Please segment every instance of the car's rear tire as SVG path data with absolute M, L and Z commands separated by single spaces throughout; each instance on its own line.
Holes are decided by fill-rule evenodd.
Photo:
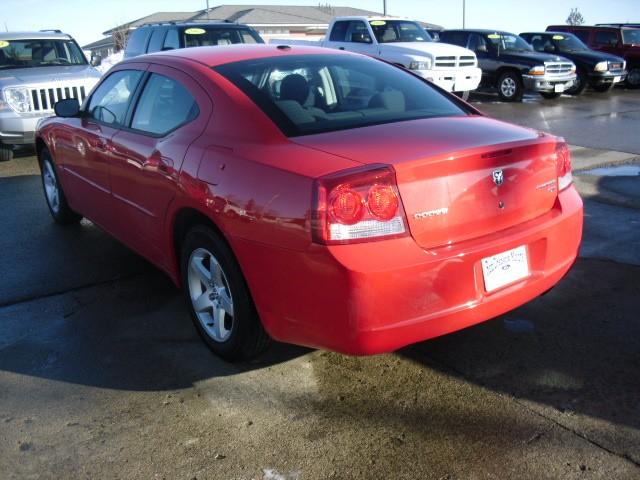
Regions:
M 12 160 L 13 156 L 13 150 L 11 146 L 0 144 L 0 161 L 5 162 L 3 161 L 8 161 Z
M 561 93 L 551 92 L 539 92 L 542 97 L 546 99 L 555 99 L 559 97 L 560 97 Z
M 581 95 L 586 89 L 588 82 L 588 77 L 586 73 L 583 69 L 578 69 L 576 73 L 576 79 L 573 86 L 571 88 L 567 89 L 566 93 L 575 96 Z
M 608 83 L 610 84 L 605 84 L 595 85 L 592 87 L 596 92 L 603 93 L 608 92 L 612 90 L 615 84 L 613 83 Z
M 507 71 L 500 76 L 497 83 L 498 93 L 502 101 L 511 102 L 521 101 L 524 93 L 524 89 L 521 77 L 517 72 L 511 71 Z
M 629 70 L 625 81 L 628 88 L 635 89 L 640 88 L 640 67 L 634 67 Z
M 63 225 L 78 223 L 83 217 L 71 209 L 68 204 L 53 161 L 49 152 L 45 147 L 40 154 L 41 176 L 46 202 L 52 217 L 56 223 Z
M 230 361 L 245 360 L 256 356 L 263 352 L 270 344 L 270 339 L 262 325 L 240 268 L 229 246 L 212 229 L 205 226 L 196 226 L 187 233 L 181 246 L 180 264 L 184 295 L 196 330 L 210 349 L 219 356 Z

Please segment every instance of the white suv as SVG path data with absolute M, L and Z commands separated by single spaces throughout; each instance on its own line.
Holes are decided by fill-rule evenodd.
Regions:
M 0 33 L 0 161 L 12 159 L 14 145 L 33 145 L 36 126 L 39 119 L 52 115 L 54 104 L 59 100 L 76 97 L 81 103 L 102 75 L 88 63 L 81 49 L 72 37 L 59 31 L 43 31 L 39 32 Z

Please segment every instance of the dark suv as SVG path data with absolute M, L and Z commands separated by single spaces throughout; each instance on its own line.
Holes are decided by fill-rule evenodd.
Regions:
M 535 52 L 527 42 L 516 34 L 492 30 L 446 30 L 440 33 L 440 42 L 453 44 L 468 48 L 476 53 L 479 65 L 482 70 L 482 79 L 481 86 L 496 88 L 502 101 L 521 101 L 524 91 L 527 90 L 539 92 L 544 98 L 555 98 L 573 86 L 576 78 L 576 66 L 569 60 L 552 54 Z
M 547 27 L 546 31 L 568 32 L 572 33 L 578 37 L 583 42 L 592 49 L 609 53 L 622 57 L 627 62 L 627 70 L 626 85 L 630 88 L 640 88 L 640 28 L 634 27 L 628 27 L 621 24 L 620 25 L 600 26 L 585 26 L 555 25 Z
M 130 58 L 147 53 L 191 47 L 224 45 L 245 43 L 249 44 L 264 43 L 258 33 L 249 26 L 233 23 L 219 22 L 221 23 L 208 23 L 156 24 L 139 27 L 130 34 L 124 53 L 124 58 Z
M 590 49 L 576 36 L 567 32 L 527 32 L 519 35 L 530 43 L 535 51 L 559 54 L 573 61 L 577 68 L 577 78 L 574 86 L 567 90 L 568 94 L 576 95 L 581 94 L 588 85 L 595 90 L 599 92 L 609 91 L 614 85 L 624 80 L 626 75 L 625 68 L 625 61 L 620 57 L 605 52 L 601 52 Z

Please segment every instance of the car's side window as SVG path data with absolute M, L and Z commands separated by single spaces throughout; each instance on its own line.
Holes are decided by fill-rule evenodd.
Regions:
M 466 47 L 468 34 L 465 32 L 443 32 L 440 36 L 440 41 L 443 43 L 447 43 L 456 45 Z
M 350 42 L 361 43 L 372 43 L 371 37 L 369 31 L 365 22 L 361 21 L 351 21 L 346 41 Z
M 469 37 L 469 44 L 468 48 L 476 52 L 487 52 L 488 48 L 485 39 L 480 35 L 472 33 Z
M 349 26 L 350 21 L 336 21 L 332 29 L 330 37 L 330 41 L 334 41 L 345 42 L 347 30 Z
M 155 28 L 152 34 L 147 51 L 147 53 L 152 53 L 157 52 L 162 50 L 163 43 L 166 31 L 166 28 Z
M 612 45 L 617 43 L 618 38 L 616 32 L 608 31 L 597 31 L 595 38 L 595 43 L 599 45 Z
M 159 74 L 153 73 L 149 78 L 144 88 L 132 119 L 131 128 L 156 135 L 163 135 L 196 118 L 199 112 L 196 101 L 186 88 L 175 80 Z
M 138 56 L 145 53 L 146 44 L 150 34 L 152 30 L 148 27 L 143 27 L 135 30 L 131 33 L 127 42 L 126 49 L 126 53 L 128 57 Z
M 177 28 L 172 28 L 168 30 L 165 38 L 162 50 L 167 50 L 178 49 L 180 48 L 179 35 Z
M 89 117 L 103 123 L 115 125 L 123 125 L 130 99 L 144 72 L 137 70 L 122 70 L 113 73 L 102 82 L 93 94 L 88 104 L 87 111 Z
M 588 44 L 589 42 L 589 38 L 590 34 L 589 30 L 574 30 L 572 33 L 580 39 L 583 43 Z

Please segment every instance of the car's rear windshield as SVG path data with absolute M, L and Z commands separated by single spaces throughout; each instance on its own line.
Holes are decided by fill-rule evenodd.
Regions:
M 185 47 L 213 46 L 246 43 L 254 44 L 259 43 L 264 43 L 260 36 L 253 30 L 246 28 L 219 27 L 203 25 L 195 27 L 188 27 L 182 30 L 184 37 L 184 43 Z
M 399 68 L 374 59 L 348 55 L 294 55 L 283 57 L 259 59 L 230 63 L 213 68 L 232 82 L 269 116 L 285 135 L 294 136 L 362 127 L 377 124 L 444 116 L 462 116 L 470 113 L 425 81 Z
M 50 66 L 73 65 L 83 65 L 87 64 L 87 60 L 81 50 L 73 40 L 58 39 L 23 39 L 19 40 L 0 40 L 0 69 L 22 68 Z

